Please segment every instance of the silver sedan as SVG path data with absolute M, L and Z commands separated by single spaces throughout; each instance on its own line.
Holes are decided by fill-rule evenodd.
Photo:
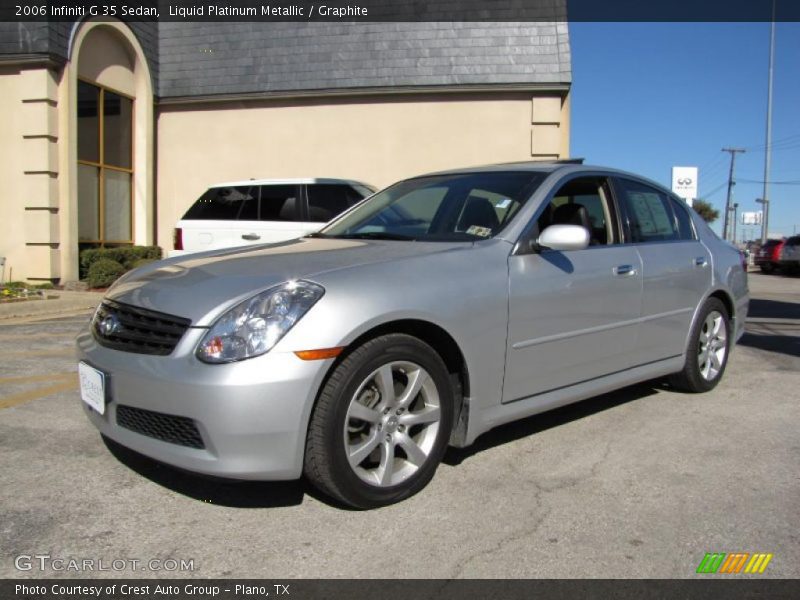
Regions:
M 448 445 L 464 448 L 493 427 L 647 379 L 668 378 L 673 386 L 692 393 L 711 390 L 722 378 L 732 346 L 742 333 L 749 300 L 746 273 L 739 252 L 716 237 L 699 216 L 666 189 L 641 177 L 610 169 L 558 162 L 502 165 L 433 174 L 402 181 L 366 199 L 315 234 L 287 242 L 172 258 L 129 272 L 112 287 L 77 343 L 83 407 L 102 435 L 154 459 L 200 473 L 243 479 L 291 479 L 305 476 L 328 495 L 348 505 L 365 509 L 397 502 L 421 490 L 430 481 Z

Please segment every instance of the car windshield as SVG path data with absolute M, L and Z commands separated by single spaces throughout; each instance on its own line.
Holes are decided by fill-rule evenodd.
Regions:
M 378 193 L 354 209 L 335 220 L 314 236 L 343 238 L 436 241 L 471 241 L 493 237 L 510 222 L 545 177 L 547 173 L 526 171 L 509 171 L 457 174 L 422 177 L 400 182 Z

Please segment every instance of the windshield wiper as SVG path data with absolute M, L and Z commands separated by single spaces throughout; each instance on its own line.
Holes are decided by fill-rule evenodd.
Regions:
M 337 235 L 327 237 L 335 237 L 341 239 L 364 239 L 387 240 L 410 241 L 416 241 L 417 238 L 407 235 L 388 232 L 382 232 L 373 231 L 369 232 L 361 232 Z
M 324 238 L 331 237 L 327 235 L 320 232 L 314 232 L 307 234 L 302 237 L 309 238 Z

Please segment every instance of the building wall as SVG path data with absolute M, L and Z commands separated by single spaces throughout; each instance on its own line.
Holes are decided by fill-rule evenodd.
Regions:
M 157 244 L 171 249 L 173 226 L 204 189 L 215 183 L 253 178 L 314 177 L 339 177 L 359 180 L 381 187 L 403 178 L 437 170 L 512 161 L 568 157 L 569 113 L 567 100 L 556 94 L 534 96 L 529 92 L 484 92 L 304 99 L 160 106 L 157 120 L 158 172 L 157 191 Z
M 140 244 L 153 243 L 153 140 L 154 136 L 152 79 L 143 53 L 135 37 L 125 26 L 115 22 L 86 21 L 82 24 L 75 37 L 72 60 L 62 65 L 45 59 L 30 64 L 0 67 L 0 113 L 9 118 L 0 119 L 0 177 L 7 192 L 0 201 L 0 257 L 6 257 L 5 279 L 12 277 L 17 280 L 75 280 L 78 276 L 77 130 L 76 88 L 78 76 L 134 97 L 134 178 L 133 182 L 134 242 Z
M 57 74 L 46 68 L 2 68 L 0 72 L 0 113 L 9 117 L 0 120 L 0 178 L 3 182 L 6 193 L 0 202 L 0 256 L 6 257 L 5 278 L 49 280 L 60 277 L 57 180 L 58 172 L 57 153 L 58 129 Z

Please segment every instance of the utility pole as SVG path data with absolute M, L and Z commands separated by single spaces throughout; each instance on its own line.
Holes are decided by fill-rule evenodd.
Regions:
M 731 203 L 733 191 L 733 187 L 735 184 L 734 175 L 735 159 L 736 153 L 745 153 L 745 149 L 741 148 L 723 148 L 722 151 L 731 153 L 731 162 L 729 175 L 727 197 L 725 209 L 723 229 L 723 239 L 728 241 L 728 226 L 731 209 Z
M 768 82 L 767 116 L 766 131 L 766 141 L 763 191 L 762 195 L 764 211 L 762 223 L 762 230 L 761 241 L 763 245 L 768 237 L 769 207 L 769 186 L 771 155 L 772 123 L 773 68 L 774 64 L 775 40 L 775 0 L 772 1 L 772 16 L 770 38 L 769 71 Z

